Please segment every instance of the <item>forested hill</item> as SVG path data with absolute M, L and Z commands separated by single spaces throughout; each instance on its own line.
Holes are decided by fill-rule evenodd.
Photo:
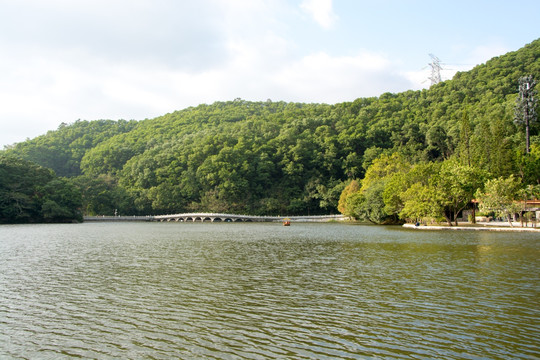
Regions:
M 540 81 L 540 39 L 518 50 L 496 58 L 425 90 L 382 95 L 334 105 L 273 102 L 250 102 L 239 99 L 183 109 L 157 118 L 140 121 L 79 121 L 3 150 L 8 155 L 15 155 L 53 169 L 58 175 L 70 177 L 82 189 L 86 214 L 110 214 L 116 209 L 123 214 L 150 214 L 180 212 L 191 210 L 236 212 L 255 214 L 307 214 L 336 213 L 340 193 L 351 179 L 362 179 L 371 162 L 382 154 L 398 153 L 410 163 L 437 162 L 457 156 L 478 168 L 486 170 L 492 177 L 516 175 L 528 182 L 538 181 L 534 174 L 525 176 L 515 155 L 524 150 L 524 130 L 513 122 L 519 78 L 528 74 Z M 531 129 L 531 144 L 540 146 L 537 121 Z

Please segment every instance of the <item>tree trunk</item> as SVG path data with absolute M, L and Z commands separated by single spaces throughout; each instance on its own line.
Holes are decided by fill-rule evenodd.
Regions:
M 514 228 L 512 227 L 514 227 L 512 223 L 512 219 L 511 214 L 508 214 L 507 217 L 510 227 Z
M 452 226 L 452 219 L 448 211 L 449 210 L 444 210 L 444 216 L 448 224 L 448 226 Z

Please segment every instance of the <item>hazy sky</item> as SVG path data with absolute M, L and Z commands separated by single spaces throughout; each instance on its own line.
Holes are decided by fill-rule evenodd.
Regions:
M 540 36 L 540 1 L 536 0 L 425 0 L 60 0 L 0 0 L 0 147 L 40 135 L 64 122 L 70 123 L 78 119 L 146 119 L 199 104 L 236 99 L 335 103 L 392 92 L 428 87 L 430 52 L 438 56 L 443 64 L 443 79 L 449 79 L 458 70 L 467 70 L 496 56 L 517 50 Z

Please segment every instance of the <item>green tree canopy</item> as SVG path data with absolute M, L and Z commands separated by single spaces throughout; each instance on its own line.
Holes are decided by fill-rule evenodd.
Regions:
M 511 227 L 512 225 L 512 221 L 511 216 L 520 210 L 520 206 L 516 201 L 518 198 L 520 187 L 520 183 L 519 179 L 515 179 L 512 174 L 510 177 L 506 178 L 500 177 L 495 179 L 491 179 L 486 182 L 484 191 L 477 191 L 476 196 L 480 203 L 480 208 L 487 211 L 493 211 L 499 216 L 507 218 Z
M 28 161 L 13 157 L 0 154 L 0 223 L 54 222 L 82 221 L 82 217 L 80 212 L 81 196 L 74 185 L 68 179 L 57 178 L 52 170 L 44 168 Z

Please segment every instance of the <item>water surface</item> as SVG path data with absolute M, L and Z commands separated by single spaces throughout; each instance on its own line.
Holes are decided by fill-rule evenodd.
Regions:
M 86 223 L 75 225 L 26 225 L 0 226 L 0 358 L 26 359 L 92 358 L 209 359 L 286 359 L 363 358 L 528 359 L 540 357 L 540 281 L 540 237 L 536 234 L 477 232 L 419 232 L 400 228 L 335 224 L 297 224 L 287 227 L 272 223 Z

